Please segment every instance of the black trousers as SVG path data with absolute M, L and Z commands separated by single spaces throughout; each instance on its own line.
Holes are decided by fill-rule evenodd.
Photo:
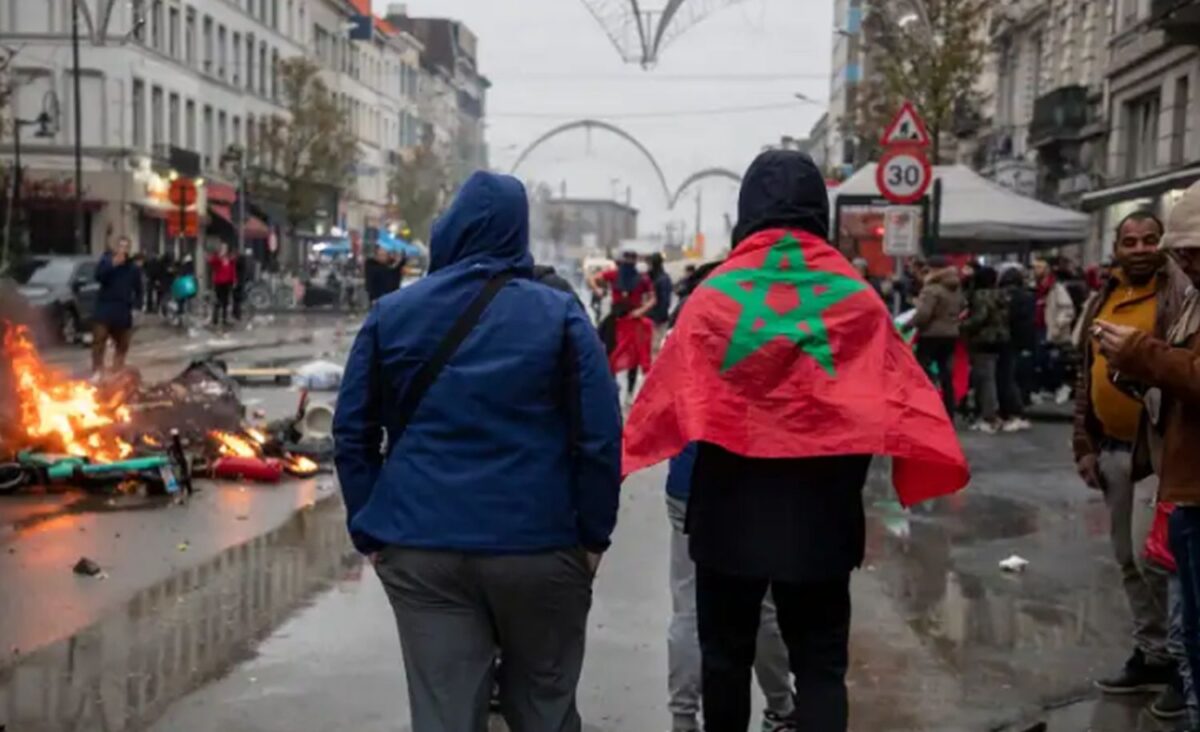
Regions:
M 851 613 L 848 574 L 835 580 L 798 583 L 776 582 L 723 575 L 698 565 L 696 592 L 699 636 L 702 654 L 702 689 L 705 732 L 747 732 L 751 716 L 751 679 L 761 607 L 769 586 L 774 596 L 780 629 L 787 649 L 796 687 L 796 728 L 805 732 L 846 732 L 848 723 L 848 697 L 845 682 Z
M 212 325 L 228 325 L 229 308 L 233 289 L 233 285 L 224 284 L 214 286 L 216 297 L 216 302 L 213 312 Z
M 956 413 L 957 403 L 954 390 L 953 369 L 953 361 L 958 339 L 946 337 L 923 337 L 918 340 L 917 349 L 917 356 L 922 366 L 940 388 L 948 414 L 953 418 Z M 935 365 L 938 373 L 933 373 Z

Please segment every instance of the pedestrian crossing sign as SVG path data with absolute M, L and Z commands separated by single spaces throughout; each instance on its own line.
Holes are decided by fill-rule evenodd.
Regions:
M 884 147 L 905 145 L 923 148 L 929 146 L 931 141 L 925 125 L 913 104 L 906 100 L 887 128 L 881 141 Z

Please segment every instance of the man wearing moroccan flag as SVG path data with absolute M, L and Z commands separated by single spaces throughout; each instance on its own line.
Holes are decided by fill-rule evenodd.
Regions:
M 959 490 L 970 480 L 967 464 L 940 398 L 893 324 L 884 304 L 844 257 L 827 243 L 829 206 L 824 180 L 809 156 L 798 152 L 772 151 L 759 156 L 744 177 L 732 254 L 690 295 L 626 425 L 623 470 L 627 475 L 677 455 L 690 443 L 699 443 L 687 520 L 690 553 L 697 566 L 697 613 L 703 661 L 703 709 L 706 732 L 746 732 L 750 716 L 750 679 L 760 607 L 768 587 L 774 595 L 797 689 L 796 726 L 807 732 L 841 732 L 847 729 L 848 704 L 845 684 L 850 620 L 849 576 L 863 560 L 866 533 L 862 494 L 872 455 L 892 456 L 893 484 L 905 506 Z

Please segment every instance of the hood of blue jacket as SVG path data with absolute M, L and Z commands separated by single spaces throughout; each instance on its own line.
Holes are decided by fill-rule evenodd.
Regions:
M 496 270 L 518 268 L 531 269 L 533 264 L 529 248 L 529 207 L 524 185 L 514 177 L 477 171 L 461 188 L 451 206 L 435 223 L 432 231 L 430 273 L 463 263 L 483 265 Z

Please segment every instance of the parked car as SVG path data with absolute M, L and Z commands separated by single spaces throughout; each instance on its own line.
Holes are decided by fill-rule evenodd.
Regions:
M 61 343 L 77 343 L 90 324 L 100 287 L 95 278 L 97 261 L 89 256 L 32 256 L 12 266 L 6 276 L 15 282 L 19 294 L 26 300 L 30 307 L 38 312 L 44 331 Z

